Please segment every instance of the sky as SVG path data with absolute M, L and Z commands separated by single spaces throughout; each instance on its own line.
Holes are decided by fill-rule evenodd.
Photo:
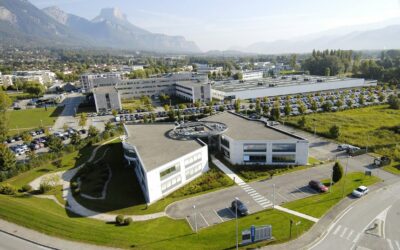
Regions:
M 100 0 L 29 0 L 35 5 L 40 8 L 51 6 L 56 6 L 69 13 L 91 19 L 98 15 L 102 8 L 117 7 L 121 9 L 132 23 L 155 33 L 184 36 L 188 40 L 195 41 L 202 51 L 215 50 L 223 50 L 244 47 L 257 42 L 266 41 L 271 41 L 294 38 L 344 26 L 365 24 L 377 22 L 393 18 L 400 17 L 400 0 L 265 0 L 203 0 L 199 1 L 193 0 Z

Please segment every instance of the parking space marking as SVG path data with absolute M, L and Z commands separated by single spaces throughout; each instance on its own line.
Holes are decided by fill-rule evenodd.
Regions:
M 357 243 L 357 242 L 359 239 L 361 235 L 359 232 L 353 241 L 353 243 Z
M 394 241 L 396 246 L 397 246 L 398 250 L 400 250 L 400 245 L 398 241 L 396 240 Z
M 235 213 L 229 208 L 225 208 L 228 209 L 233 216 L 236 217 Z
M 275 193 L 286 201 L 289 201 L 289 199 L 288 199 L 284 196 L 278 192 Z
M 225 222 L 224 221 L 218 214 L 214 208 L 213 210 L 216 215 L 221 221 L 221 222 Z
M 346 227 L 344 227 L 344 229 L 341 235 L 340 236 L 342 239 L 343 237 L 347 231 L 349 229 Z
M 389 239 L 387 239 L 388 244 L 390 249 L 393 250 L 394 250 L 394 248 L 391 240 Z
M 304 194 L 308 195 L 310 195 L 300 189 L 296 187 L 297 190 Z
M 210 226 L 206 219 L 204 217 L 202 213 L 201 212 L 199 213 L 200 215 L 207 225 L 208 226 Z
M 348 240 L 350 240 L 351 235 L 354 233 L 354 230 L 351 230 L 346 238 Z
M 339 231 L 341 229 L 341 225 L 338 225 L 334 232 L 333 231 L 333 235 L 336 235 Z
M 186 219 L 192 230 L 192 231 L 196 231 L 195 230 L 192 225 L 189 219 L 189 216 L 187 216 Z

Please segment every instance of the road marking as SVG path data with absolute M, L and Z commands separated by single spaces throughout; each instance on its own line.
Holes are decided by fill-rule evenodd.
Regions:
M 398 241 L 396 240 L 394 240 L 395 244 L 398 249 L 399 250 L 400 250 L 400 245 Z
M 348 240 L 350 240 L 350 238 L 354 232 L 354 230 L 351 230 L 346 238 Z
M 266 201 L 268 202 L 263 202 L 259 204 L 263 206 L 267 206 L 273 203 Z
M 291 192 L 288 194 L 292 195 L 295 199 L 298 199 L 298 197 L 292 193 Z
M 202 213 L 201 212 L 199 213 L 200 215 L 207 225 L 208 226 L 210 226 L 206 219 L 204 217 Z
M 187 216 L 186 219 L 192 230 L 193 231 L 195 231 L 195 227 L 194 229 L 191 223 L 190 224 L 189 216 Z
M 234 217 L 236 217 L 235 213 L 231 210 L 233 209 L 231 209 L 227 207 L 227 208 Z
M 394 248 L 391 240 L 389 239 L 387 239 L 388 244 L 390 249 L 393 250 L 394 250 Z
M 221 222 L 225 222 L 224 221 L 218 214 L 214 208 L 213 210 L 214 212 L 221 221 Z
M 346 227 L 344 227 L 344 229 L 341 235 L 340 236 L 342 239 L 343 237 L 347 231 L 349 229 Z
M 259 201 L 264 200 L 265 202 L 266 199 L 264 197 L 260 196 L 256 198 L 253 199 L 258 202 Z
M 278 205 L 277 206 L 276 204 L 275 209 L 294 215 L 308 220 L 315 222 L 315 223 L 319 221 L 319 219 L 302 213 L 292 210 L 282 207 Z
M 275 193 L 286 201 L 289 201 L 289 199 L 288 199 L 284 196 L 278 192 Z
M 338 226 L 334 232 L 333 234 L 336 235 L 341 228 L 341 225 L 338 225 Z
M 353 241 L 353 243 L 357 243 L 357 242 L 359 239 L 361 235 L 359 232 Z
M 304 194 L 309 195 L 300 189 L 296 187 L 297 190 Z
M 251 191 L 247 193 L 250 194 L 250 195 L 256 193 L 256 191 L 254 190 Z

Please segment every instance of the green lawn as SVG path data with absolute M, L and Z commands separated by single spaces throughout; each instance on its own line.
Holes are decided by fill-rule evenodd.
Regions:
M 312 196 L 284 204 L 283 206 L 290 209 L 318 218 L 322 217 L 329 209 L 339 202 L 342 198 L 343 179 L 334 185 L 331 192 L 326 193 Z M 361 185 L 369 186 L 376 183 L 380 181 L 379 177 L 373 176 L 369 177 L 364 175 L 364 173 L 356 172 L 352 172 L 354 173 L 349 173 L 346 177 L 344 193 L 348 195 L 356 188 Z M 328 187 L 330 183 L 330 180 L 323 180 L 323 183 Z
M 380 105 L 378 106 L 374 106 L 337 112 L 332 112 L 313 114 L 304 116 L 306 120 L 306 125 L 304 129 L 310 132 L 314 132 L 314 124 L 316 128 L 316 132 L 323 135 L 327 134 L 331 126 L 336 125 L 340 127 L 340 131 L 341 133 L 338 141 L 363 147 L 381 145 L 394 144 L 400 141 L 400 135 L 391 130 L 392 127 L 400 125 L 400 110 L 389 109 L 387 105 Z M 288 117 L 285 123 L 296 125 L 301 116 Z
M 15 110 L 7 112 L 9 119 L 9 124 L 10 134 L 16 134 L 19 132 L 23 132 L 24 130 L 28 130 L 34 128 L 38 128 L 43 125 L 45 127 L 52 126 L 55 122 L 55 121 L 62 110 L 62 108 L 49 107 L 46 112 L 45 108 L 38 108 L 22 110 Z
M 104 160 L 111 168 L 112 172 L 112 176 L 108 186 L 106 199 L 102 200 L 92 200 L 76 195 L 75 196 L 79 203 L 95 211 L 129 215 L 136 214 L 149 214 L 163 211 L 170 204 L 176 201 L 198 195 L 213 191 L 233 185 L 233 181 L 214 167 L 210 166 L 211 170 L 164 198 L 147 207 L 141 189 L 137 180 L 133 169 L 124 167 L 123 163 L 122 148 L 120 143 L 116 142 L 103 147 L 104 151 L 109 146 L 109 150 Z M 88 179 L 82 180 L 82 193 L 92 195 L 91 191 L 94 186 L 91 180 L 96 179 L 89 176 L 93 175 L 96 176 L 99 171 L 95 171 L 87 177 Z M 103 154 L 98 152 L 98 156 Z
M 382 169 L 386 171 L 396 175 L 400 175 L 400 162 L 398 162 L 393 161 L 390 165 L 382 167 Z
M 200 230 L 198 234 L 194 234 L 185 220 L 173 220 L 165 217 L 144 222 L 134 222 L 131 226 L 121 227 L 95 220 L 79 217 L 66 211 L 50 200 L 24 196 L 15 197 L 0 195 L 0 218 L 4 219 L 47 234 L 68 239 L 101 245 L 124 248 L 147 249 L 226 249 L 235 247 L 235 220 L 227 222 L 206 229 Z M 287 241 L 289 237 L 289 220 L 301 221 L 300 225 L 292 229 L 292 236 L 299 235 L 310 228 L 314 223 L 279 211 L 269 210 L 239 219 L 239 232 L 253 225 L 260 225 L 271 224 L 273 228 L 273 235 L 277 242 Z M 259 243 L 250 247 L 262 246 L 267 243 Z

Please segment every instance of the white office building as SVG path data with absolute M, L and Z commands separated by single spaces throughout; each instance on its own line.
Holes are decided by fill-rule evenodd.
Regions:
M 208 164 L 208 146 L 198 139 L 182 140 L 173 139 L 167 136 L 166 133 L 174 128 L 174 124 L 163 124 L 141 125 L 125 125 L 125 130 L 127 135 L 123 142 L 124 154 L 125 159 L 129 162 L 129 166 L 133 168 L 139 182 L 147 203 L 152 203 L 162 198 L 198 177 L 209 169 Z
M 243 80 L 255 80 L 262 79 L 263 77 L 263 71 L 259 70 L 255 71 L 243 71 Z
M 118 72 L 107 72 L 103 73 L 95 73 L 85 74 L 81 75 L 80 80 L 82 87 L 82 89 L 86 92 L 90 92 L 95 88 L 100 87 L 111 86 L 115 86 L 122 78 L 122 74 Z
M 206 121 L 212 121 L 225 124 L 228 128 L 225 132 L 219 135 L 219 141 L 218 146 L 220 151 L 228 161 L 234 164 L 248 164 L 271 165 L 306 165 L 308 162 L 308 154 L 309 142 L 305 139 L 267 125 L 263 122 L 259 121 L 254 121 L 229 112 L 226 112 L 203 119 Z

